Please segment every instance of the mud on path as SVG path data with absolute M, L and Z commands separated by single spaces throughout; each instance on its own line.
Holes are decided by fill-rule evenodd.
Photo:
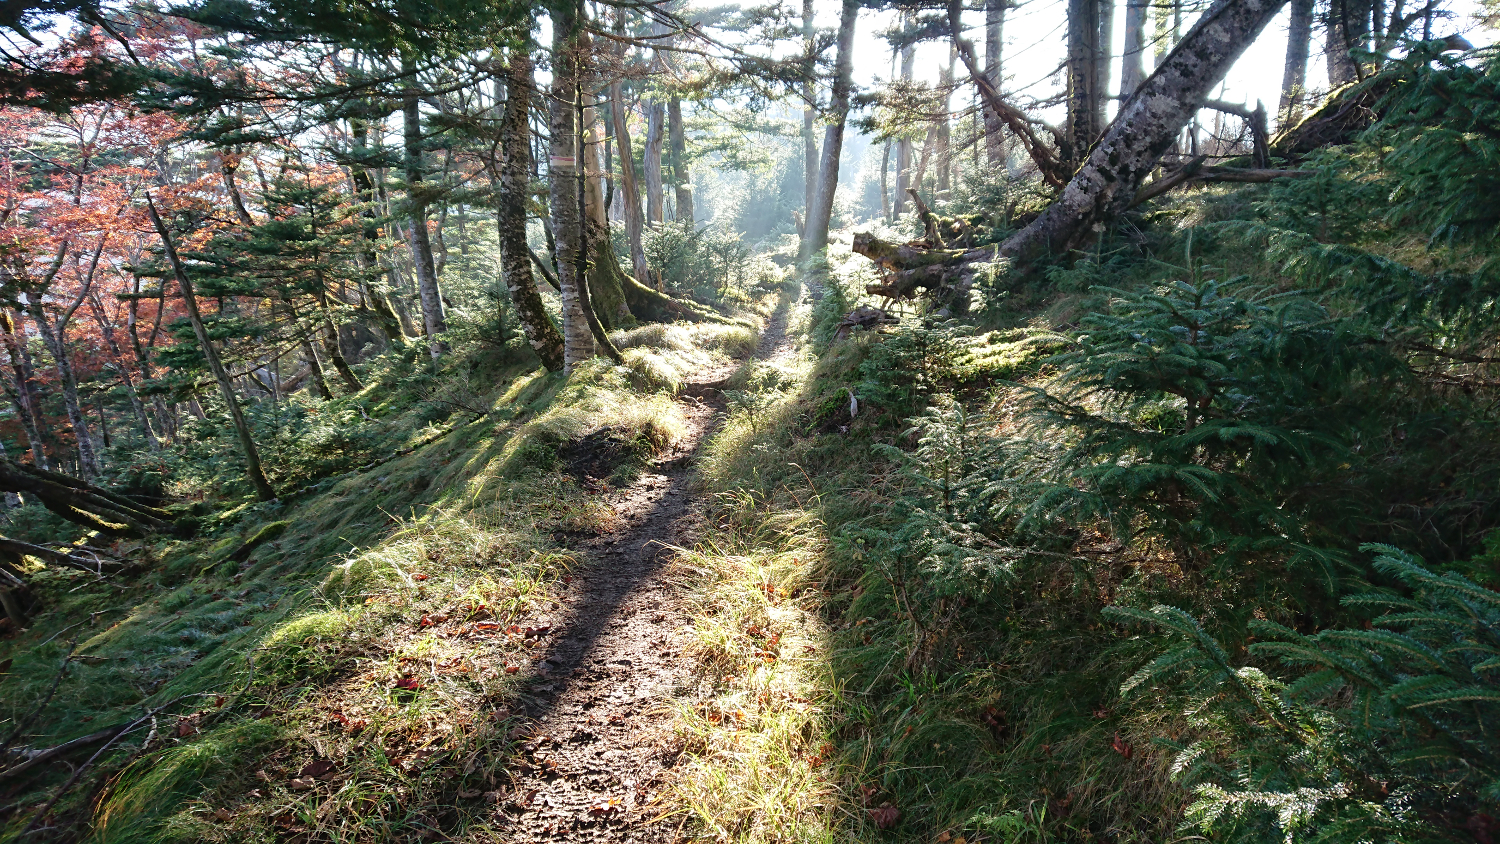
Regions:
M 723 419 L 723 399 L 716 388 L 735 368 L 731 366 L 690 381 L 681 399 L 691 432 L 625 489 L 607 495 L 621 525 L 611 532 L 575 542 L 571 548 L 582 562 L 550 611 L 526 621 L 552 641 L 537 667 L 537 680 L 524 690 L 518 703 L 520 755 L 493 822 L 503 841 L 670 842 L 678 840 L 681 818 L 661 816 L 668 810 L 658 795 L 682 749 L 672 734 L 671 702 L 693 685 L 692 661 L 686 654 L 691 621 L 664 575 L 671 547 L 691 545 L 699 512 L 694 465 L 697 452 Z M 786 347 L 787 304 L 774 313 L 759 342 L 755 357 L 765 361 Z

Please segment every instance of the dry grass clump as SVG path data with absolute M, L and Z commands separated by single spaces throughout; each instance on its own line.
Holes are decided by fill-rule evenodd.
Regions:
M 814 517 L 804 513 L 799 519 L 782 518 L 781 542 L 775 548 L 755 542 L 753 535 L 722 526 L 713 536 L 676 558 L 676 573 L 687 586 L 702 682 L 698 696 L 678 707 L 678 729 L 685 739 L 691 760 L 680 768 L 671 793 L 693 820 L 695 835 L 701 840 L 732 842 L 829 842 L 850 840 L 837 821 L 843 801 L 828 740 L 829 710 L 837 708 L 827 663 L 826 632 L 816 614 L 815 585 L 809 578 L 819 556 L 820 526 Z M 725 500 L 725 510 L 739 509 L 750 502 Z

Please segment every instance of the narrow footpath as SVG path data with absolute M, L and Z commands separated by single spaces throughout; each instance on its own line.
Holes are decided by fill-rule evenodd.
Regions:
M 621 526 L 610 533 L 581 539 L 572 548 L 584 561 L 551 611 L 526 622 L 538 628 L 550 628 L 552 643 L 534 683 L 522 695 L 521 761 L 495 819 L 506 841 L 675 842 L 683 819 L 669 816 L 659 793 L 682 750 L 672 733 L 671 702 L 691 690 L 692 662 L 686 653 L 692 624 L 665 574 L 672 546 L 691 546 L 701 511 L 696 474 L 696 455 L 724 418 L 723 396 L 716 388 L 733 368 L 705 372 L 686 386 L 681 397 L 691 432 L 625 489 L 607 494 Z M 767 360 L 784 351 L 789 304 L 772 316 L 757 346 L 756 359 Z

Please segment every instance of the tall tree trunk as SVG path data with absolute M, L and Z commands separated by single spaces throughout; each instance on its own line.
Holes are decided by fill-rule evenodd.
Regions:
M 1314 0 L 1291 0 L 1291 10 L 1286 58 L 1277 116 L 1278 128 L 1285 128 L 1295 123 L 1300 117 L 1306 93 L 1306 80 L 1314 12 Z
M 334 395 L 328 383 L 326 373 L 318 356 L 314 345 L 309 336 L 303 336 L 300 341 L 303 361 L 308 368 L 311 383 L 319 397 L 326 401 L 332 401 Z
M 629 127 L 629 115 L 621 82 L 616 77 L 609 86 L 610 108 L 614 134 L 619 153 L 620 165 L 620 182 L 619 187 L 624 213 L 624 220 L 633 273 L 637 281 L 643 284 L 650 284 L 650 275 L 643 248 L 644 216 L 633 154 L 633 148 Z M 617 34 L 624 34 L 625 14 L 624 9 L 617 9 L 615 26 Z M 623 46 L 618 56 L 623 59 Z
M 102 303 L 97 297 L 90 297 L 91 311 L 99 328 L 112 362 L 120 374 L 121 383 L 125 390 L 133 413 L 150 450 L 155 453 L 161 451 L 161 445 L 153 430 L 143 402 L 137 392 L 134 379 L 124 359 L 119 345 L 115 337 L 115 326 L 108 318 Z
M 1036 220 L 1010 238 L 1001 247 L 1002 254 L 1025 260 L 1047 252 L 1060 254 L 1080 247 L 1131 204 L 1141 184 L 1202 104 L 1207 95 L 1276 14 L 1286 0 L 1215 0 L 1142 87 L 1122 107 L 1118 117 L 1058 198 Z
M 843 0 L 837 39 L 837 54 L 834 79 L 831 91 L 828 119 L 822 150 L 817 191 L 807 220 L 805 237 L 807 245 L 803 252 L 810 257 L 816 256 L 826 250 L 835 195 L 837 187 L 845 125 L 851 98 L 854 39 L 855 28 L 861 0 Z
M 39 431 L 31 417 L 29 408 L 23 401 L 16 386 L 19 380 L 8 373 L 0 381 L 0 385 L 22 424 L 22 434 L 27 450 L 32 451 L 34 463 L 39 455 L 45 464 L 45 454 L 42 447 Z
M 802 8 L 803 62 L 803 97 L 804 101 L 802 133 L 804 152 L 804 197 L 803 216 L 804 222 L 814 203 L 818 162 L 818 148 L 815 134 L 816 110 L 816 49 L 813 0 L 803 0 Z
M 853 250 L 872 259 L 886 272 L 887 278 L 867 291 L 889 296 L 910 296 L 919 288 L 930 290 L 945 300 L 960 305 L 978 267 L 1001 257 L 1023 263 L 1048 254 L 1060 256 L 1085 245 L 1135 201 L 1143 180 L 1155 169 L 1162 154 L 1175 142 L 1182 127 L 1200 110 L 1209 92 L 1274 17 L 1285 0 L 1215 0 L 1165 60 L 1121 108 L 1119 115 L 1057 198 L 1037 219 L 996 247 L 965 249 L 929 249 L 884 241 L 866 234 L 855 235 Z M 949 6 L 952 29 L 961 7 L 956 0 Z
M 133 296 L 128 303 L 126 328 L 141 376 L 146 381 L 153 377 L 150 357 L 147 350 L 148 345 L 154 348 L 155 339 L 159 334 L 162 319 L 165 314 L 165 282 L 158 287 L 157 310 L 151 337 L 144 344 L 139 333 L 140 276 L 133 277 L 132 288 Z M 153 393 L 152 398 L 153 409 L 161 436 L 168 441 L 174 440 L 177 430 L 177 421 L 175 409 L 168 406 L 164 398 L 158 393 Z
M 164 252 L 174 272 L 194 333 L 227 406 L 245 456 L 247 475 L 261 500 L 273 500 L 276 494 L 262 471 L 259 454 L 228 375 L 222 364 L 203 323 L 191 281 L 177 254 L 168 230 L 147 194 L 147 208 L 152 222 L 162 240 Z
M 647 201 L 646 224 L 653 227 L 660 226 L 665 220 L 663 173 L 663 152 L 666 130 L 666 111 L 664 103 L 655 99 L 642 102 L 647 121 L 647 129 L 643 152 L 644 179 Z M 653 35 L 657 42 L 670 45 L 669 31 L 665 24 L 658 22 L 653 26 Z M 667 59 L 657 50 L 652 61 L 652 71 L 659 73 L 665 69 Z
M 499 241 L 502 252 L 502 273 L 513 304 L 517 310 L 530 346 L 548 370 L 561 371 L 564 364 L 564 339 L 545 310 L 532 270 L 526 234 L 526 209 L 530 191 L 531 153 L 527 119 L 534 76 L 530 56 L 524 48 L 512 49 L 506 73 L 507 95 L 500 128 L 503 159 L 500 172 L 496 216 Z
M 1150 0 L 1127 0 L 1124 35 L 1120 97 L 1122 102 L 1130 97 L 1137 89 L 1146 77 L 1146 36 L 1150 7 Z
M 649 226 L 659 226 L 665 221 L 664 206 L 664 190 L 662 164 L 664 139 L 665 108 L 662 103 L 652 100 L 646 102 L 647 128 L 643 157 L 644 178 L 647 202 L 646 221 Z
M 576 11 L 569 0 L 553 4 L 553 87 L 548 106 L 550 143 L 549 196 L 558 265 L 557 269 L 562 301 L 564 348 L 564 373 L 570 373 L 581 363 L 593 357 L 595 350 L 594 337 L 585 308 L 587 276 L 583 270 L 583 220 L 578 195 L 577 129 L 575 119 L 578 49 L 576 34 L 579 24 Z
M 914 172 L 910 190 L 919 193 L 923 190 L 927 168 L 933 152 L 935 148 L 938 128 L 936 123 L 929 126 Z
M 880 183 L 882 218 L 888 223 L 892 222 L 892 209 L 889 192 L 889 169 L 892 145 L 888 140 L 884 145 L 880 175 Z M 814 182 L 809 178 L 806 183 L 811 186 Z
M 610 85 L 611 108 L 616 143 L 619 149 L 620 167 L 620 192 L 622 200 L 627 241 L 634 275 L 642 283 L 649 283 L 650 275 L 643 248 L 644 217 L 639 186 L 635 170 L 632 145 L 627 118 L 628 113 L 623 104 L 621 84 L 617 81 Z
M 422 160 L 422 134 L 420 108 L 420 96 L 413 63 L 405 61 L 403 70 L 408 76 L 402 92 L 404 161 L 408 202 L 410 206 L 410 228 L 408 237 L 422 310 L 424 328 L 431 356 L 436 359 L 446 352 L 446 345 L 440 337 L 447 329 L 435 262 L 428 229 L 428 198 L 426 191 L 424 166 Z
M 361 289 L 373 312 L 376 325 L 392 346 L 400 348 L 405 346 L 407 339 L 398 316 L 387 298 L 380 279 L 383 274 L 375 245 L 380 237 L 377 206 L 378 196 L 374 181 L 368 169 L 357 161 L 368 153 L 369 126 L 365 120 L 356 118 L 350 121 L 353 160 L 350 165 L 350 174 L 356 201 L 363 206 L 361 212 L 363 244 L 355 255 L 361 274 L 360 283 Z
M 1354 82 L 1360 77 L 1361 71 L 1350 51 L 1367 49 L 1371 25 L 1371 0 L 1330 0 L 1327 12 L 1325 49 L 1330 87 L 1337 87 Z
M 1096 85 L 1096 122 L 1101 132 L 1108 123 L 1108 104 L 1111 90 L 1114 20 L 1116 7 L 1115 0 L 1098 0 L 1099 31 L 1095 67 L 1098 78 Z
M 691 181 L 686 164 L 685 133 L 680 98 L 674 94 L 669 100 L 667 108 L 670 162 L 676 205 L 674 219 L 691 231 L 694 227 L 694 207 Z
M 942 92 L 942 110 L 935 127 L 935 150 L 937 157 L 937 171 L 935 199 L 949 199 L 953 167 L 951 119 L 951 101 L 957 48 L 950 46 L 950 57 L 947 66 L 940 70 L 939 87 Z
M 1168 0 L 1168 2 L 1157 2 L 1151 6 L 1154 28 L 1153 41 L 1155 46 L 1154 57 L 1154 66 L 1159 67 L 1165 60 L 1170 51 L 1178 41 L 1180 36 L 1181 6 L 1183 0 Z
M 896 183 L 893 213 L 898 219 L 904 211 L 908 191 L 912 188 L 913 142 L 910 137 L 903 136 L 897 140 L 896 169 Z M 905 85 L 909 86 L 913 80 L 915 50 L 912 45 L 907 45 L 900 51 L 900 78 Z M 910 23 L 909 17 L 903 17 L 903 26 Z
M 578 116 L 581 120 L 577 151 L 582 178 L 584 235 L 588 256 L 587 264 L 588 296 L 584 306 L 607 331 L 628 325 L 634 317 L 626 300 L 626 288 L 629 283 L 614 251 L 606 204 L 604 175 L 608 171 L 600 155 L 609 143 L 602 135 L 594 91 L 599 87 L 597 75 L 585 61 L 593 52 L 587 30 L 581 30 L 578 36 L 578 55 L 582 57 L 577 68 L 581 84 L 579 91 L 580 108 Z M 612 346 L 606 337 L 596 340 L 599 347 Z
M 32 387 L 33 376 L 29 353 L 25 347 L 25 341 L 8 309 L 0 312 L 0 326 L 11 362 L 15 394 L 14 399 L 22 425 L 28 439 L 34 465 L 43 470 L 51 468 L 45 452 L 45 443 L 40 432 L 42 424 Z
M 1004 19 L 1009 0 L 985 0 L 985 57 L 984 74 L 990 85 L 998 90 L 1002 87 L 1003 67 L 1002 60 Z M 1006 160 L 1002 136 L 1003 117 L 986 103 L 983 112 L 984 117 L 985 147 L 987 162 L 993 168 L 1003 165 Z
M 351 393 L 363 390 L 363 386 L 353 371 L 344 355 L 326 291 L 319 293 L 318 315 L 321 319 L 322 337 L 324 349 L 340 378 Z
M 61 324 L 54 324 L 43 310 L 40 297 L 31 293 L 28 297 L 28 311 L 49 353 L 53 358 L 61 389 L 64 406 L 75 441 L 79 459 L 80 476 L 90 483 L 99 477 L 100 467 L 96 447 L 80 402 L 77 382 L 66 340 L 66 327 Z
M 1100 74 L 1098 69 L 1100 25 L 1100 0 L 1067 0 L 1066 102 L 1067 118 L 1066 138 L 1068 147 L 1063 157 L 1071 169 L 1080 164 L 1099 133 L 1102 125 L 1100 110 L 1102 93 L 1099 89 Z

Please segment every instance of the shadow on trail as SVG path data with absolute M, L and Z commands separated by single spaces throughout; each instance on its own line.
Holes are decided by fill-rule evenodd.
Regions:
M 520 740 L 520 756 L 495 820 L 513 842 L 539 841 L 566 834 L 571 841 L 675 841 L 676 830 L 654 821 L 661 808 L 653 806 L 654 790 L 680 753 L 664 711 L 692 679 L 691 662 L 682 655 L 690 621 L 663 575 L 674 545 L 691 544 L 696 513 L 693 490 L 697 455 L 724 419 L 721 389 L 732 367 L 687 384 L 683 399 L 693 433 L 611 501 L 624 524 L 618 529 L 573 546 L 588 560 L 575 571 L 570 589 L 528 624 L 551 644 L 534 657 L 534 676 L 520 695 L 516 709 L 527 721 L 515 734 Z M 763 360 L 782 340 L 792 302 L 783 301 L 763 332 L 755 357 Z

